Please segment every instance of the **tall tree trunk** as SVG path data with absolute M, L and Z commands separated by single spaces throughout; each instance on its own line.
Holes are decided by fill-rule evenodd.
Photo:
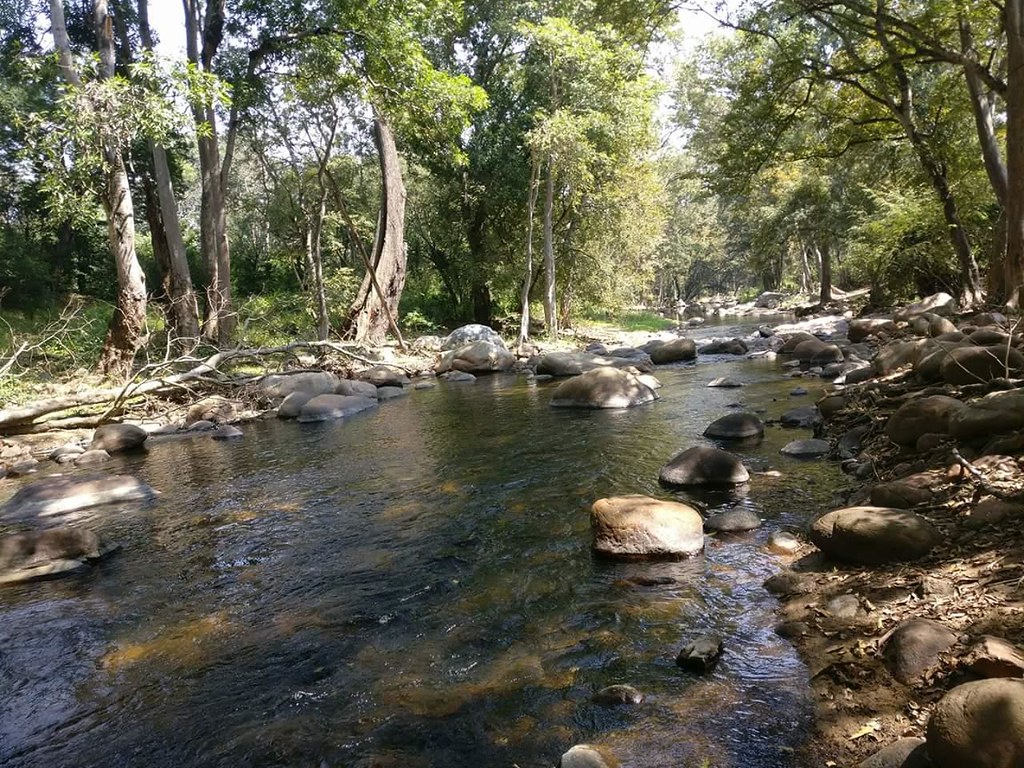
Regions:
M 547 174 L 545 184 L 545 190 L 543 224 L 543 250 L 545 283 L 544 304 L 545 321 L 549 338 L 554 339 L 557 335 L 556 277 L 553 238 L 554 175 L 553 163 L 549 156 L 547 164 Z
M 518 341 L 519 345 L 525 344 L 529 337 L 530 311 L 529 306 L 530 290 L 533 278 L 533 247 L 534 217 L 537 197 L 539 192 L 538 186 L 540 162 L 538 157 L 534 154 L 532 158 L 530 184 L 528 193 L 527 210 L 526 260 L 521 295 L 521 315 L 519 337 Z
M 374 134 L 381 174 L 381 201 L 372 259 L 357 296 L 349 310 L 348 330 L 357 341 L 372 344 L 382 343 L 390 326 L 396 332 L 398 307 L 406 276 L 406 248 L 404 233 L 406 190 L 402 179 L 398 153 L 391 130 L 382 116 L 375 113 Z
M 204 318 L 203 335 L 223 346 L 227 345 L 233 332 L 234 320 L 231 304 L 230 259 L 223 179 L 220 158 L 216 117 L 213 103 L 198 103 L 193 104 L 193 117 L 197 127 L 202 127 L 197 140 L 201 182 L 200 241 L 208 274 L 207 299 Z M 225 0 L 206 0 L 205 11 L 201 23 L 198 0 L 183 0 L 185 19 L 187 55 L 190 63 L 209 73 L 223 36 Z M 200 48 L 200 30 L 202 43 Z
M 135 249 L 134 210 L 125 165 L 119 149 L 113 140 L 103 140 L 101 149 L 104 162 L 104 187 L 102 204 L 107 217 L 108 245 L 115 263 L 118 290 L 115 309 L 108 326 L 98 365 L 100 372 L 109 377 L 128 377 L 135 355 L 142 342 L 145 324 L 147 299 L 144 274 L 138 261 Z M 93 11 L 100 63 L 99 77 L 104 80 L 114 75 L 115 58 L 113 21 L 106 0 L 94 0 Z M 81 87 L 81 78 L 73 66 L 69 39 L 67 34 L 62 0 L 49 0 L 52 32 L 59 55 L 59 66 L 62 77 L 72 86 Z
M 1006 284 L 1008 305 L 1016 309 L 1020 308 L 1024 286 L 1024 0 L 1007 0 L 1004 9 L 1005 24 L 1008 46 L 1007 67 L 1006 114 L 1006 159 L 1008 183 L 1006 205 L 1007 229 L 1006 258 Z
M 820 286 L 819 303 L 823 306 L 832 301 L 832 258 L 830 248 L 828 242 L 824 242 L 819 249 L 820 269 L 820 275 L 821 281 Z
M 161 225 L 159 233 L 152 229 L 155 238 L 162 234 L 166 253 L 165 289 L 170 305 L 169 315 L 179 349 L 191 350 L 198 341 L 199 332 L 198 309 L 175 199 L 166 150 L 150 140 L 149 144 L 151 156 L 156 195 Z M 138 0 L 137 5 L 140 37 L 146 51 L 153 51 L 153 41 L 148 18 L 148 0 Z M 154 252 L 159 249 L 154 241 Z

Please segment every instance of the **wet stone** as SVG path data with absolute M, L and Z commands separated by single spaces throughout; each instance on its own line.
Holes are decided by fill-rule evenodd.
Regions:
M 708 672 L 716 666 L 723 652 L 724 648 L 721 638 L 713 635 L 703 635 L 688 643 L 680 650 L 676 658 L 676 664 L 685 670 L 701 674 Z
M 592 697 L 592 701 L 597 704 L 604 706 L 629 705 L 638 705 L 642 703 L 644 699 L 644 695 L 639 690 L 632 686 L 627 684 L 616 684 L 601 689 Z
M 769 550 L 776 554 L 785 555 L 791 555 L 796 553 L 800 547 L 800 542 L 795 535 L 786 531 L 775 531 L 769 537 L 767 544 Z

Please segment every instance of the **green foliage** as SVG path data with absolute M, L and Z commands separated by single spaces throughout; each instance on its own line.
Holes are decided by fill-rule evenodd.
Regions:
M 298 339 L 313 338 L 313 334 L 307 297 L 299 293 L 279 293 L 247 296 L 238 306 L 238 335 L 241 344 L 245 346 L 273 346 L 285 344 Z
M 649 311 L 631 310 L 616 312 L 588 310 L 583 313 L 583 317 L 586 323 L 635 332 L 656 332 L 673 328 L 677 323 L 673 320 Z

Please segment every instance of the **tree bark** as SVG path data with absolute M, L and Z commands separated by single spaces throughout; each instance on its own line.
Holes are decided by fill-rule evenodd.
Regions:
M 549 338 L 554 339 L 557 335 L 556 277 L 553 238 L 554 175 L 553 163 L 549 156 L 547 164 L 547 174 L 545 184 L 545 191 L 543 221 L 543 251 L 545 284 L 544 303 L 545 322 Z
M 407 255 L 404 234 L 406 191 L 402 178 L 398 154 L 393 135 L 383 116 L 375 113 L 374 134 L 381 174 L 381 200 L 372 259 L 355 300 L 349 310 L 347 328 L 354 339 L 362 343 L 380 344 L 384 339 L 390 326 L 397 330 L 398 307 L 406 276 Z
M 820 262 L 820 275 L 821 281 L 820 286 L 819 303 L 824 306 L 832 301 L 832 260 L 831 251 L 828 242 L 824 242 L 818 250 Z
M 202 192 L 200 218 L 200 241 L 207 272 L 207 301 L 204 315 L 203 336 L 225 347 L 229 343 L 234 327 L 234 319 L 231 304 L 230 257 L 225 205 L 224 186 L 220 158 L 216 117 L 214 105 L 208 101 L 193 104 L 193 116 L 197 129 L 202 128 L 197 138 Z M 202 22 L 200 18 L 198 0 L 184 0 L 187 57 L 191 63 L 206 72 L 210 72 L 223 35 L 225 0 L 207 0 Z M 202 46 L 200 47 L 200 30 L 202 34 Z
M 526 256 L 523 283 L 521 291 L 521 314 L 518 344 L 522 345 L 529 339 L 530 310 L 529 306 L 530 290 L 533 279 L 533 246 L 534 216 L 539 188 L 538 184 L 540 164 L 539 158 L 533 155 L 531 165 L 531 173 L 527 205 L 527 223 Z
M 1007 227 L 1006 252 L 1005 260 L 1006 276 L 1007 304 L 1016 309 L 1020 308 L 1024 286 L 1024 0 L 1006 0 L 1004 14 L 1007 42 L 1006 141 L 1007 191 L 1006 205 Z

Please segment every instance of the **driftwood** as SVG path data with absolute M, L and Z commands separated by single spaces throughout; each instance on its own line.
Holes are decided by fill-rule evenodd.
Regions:
M 161 365 L 161 368 L 182 364 L 194 363 L 193 367 L 180 373 L 148 377 L 142 380 L 133 379 L 121 387 L 100 388 L 37 401 L 0 410 L 0 434 L 28 433 L 60 428 L 94 426 L 110 418 L 127 402 L 149 395 L 166 393 L 184 388 L 189 384 L 209 381 L 211 374 L 219 374 L 218 367 L 228 362 L 246 358 L 263 357 L 307 349 L 329 350 L 368 365 L 376 363 L 351 351 L 342 345 L 328 341 L 302 341 L 274 347 L 232 349 L 219 352 L 201 361 L 184 357 Z M 102 413 L 68 418 L 48 418 L 55 414 L 80 411 L 99 404 L 108 406 Z M 225 380 L 222 374 L 217 383 L 239 385 L 251 382 L 252 377 Z

